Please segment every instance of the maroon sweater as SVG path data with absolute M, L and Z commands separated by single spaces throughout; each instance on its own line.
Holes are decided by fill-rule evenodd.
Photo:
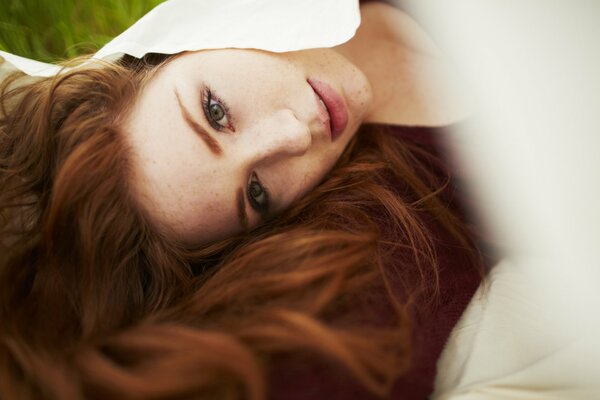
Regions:
M 468 260 L 468 255 L 449 234 L 435 222 L 431 216 L 423 215 L 422 217 L 434 238 L 438 259 L 440 286 L 439 296 L 433 306 L 425 306 L 418 302 L 410 311 L 412 340 L 411 347 L 411 368 L 397 380 L 388 399 L 426 399 L 432 391 L 436 372 L 436 363 L 450 334 L 481 282 L 480 274 Z M 377 398 L 364 389 L 347 374 L 331 366 L 310 359 L 302 360 L 297 357 L 282 363 L 271 375 L 270 399 L 292 400 L 319 399 L 373 399 Z M 400 140 L 414 143 L 426 150 L 439 154 L 446 154 L 444 143 L 445 132 L 438 128 L 431 128 L 388 126 L 389 132 Z M 462 191 L 458 180 L 451 176 L 452 180 L 442 198 L 447 205 L 468 220 L 469 216 L 465 214 L 462 202 Z M 407 271 L 406 261 L 400 262 L 403 254 L 398 254 L 398 267 L 403 270 L 404 282 L 414 280 L 416 286 L 420 278 L 416 272 Z M 392 311 L 378 306 L 376 302 L 372 310 L 357 309 L 356 312 L 379 314 Z M 429 164 L 435 173 L 447 175 L 439 177 L 443 179 L 448 176 L 443 167 Z M 402 298 L 407 294 L 403 284 L 393 288 Z

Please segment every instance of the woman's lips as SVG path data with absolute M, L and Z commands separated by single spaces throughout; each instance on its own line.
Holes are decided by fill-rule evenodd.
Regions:
M 323 102 L 329 115 L 332 141 L 336 139 L 345 130 L 348 120 L 348 113 L 342 97 L 336 90 L 326 83 L 315 79 L 309 78 L 308 83 Z

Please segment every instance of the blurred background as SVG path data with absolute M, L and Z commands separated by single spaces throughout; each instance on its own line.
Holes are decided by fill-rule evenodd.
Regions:
M 85 1 L 63 0 L 1 0 L 0 13 L 0 49 L 11 53 L 45 62 L 55 62 L 81 55 L 94 53 L 103 45 L 125 29 L 151 9 L 164 0 L 103 0 Z

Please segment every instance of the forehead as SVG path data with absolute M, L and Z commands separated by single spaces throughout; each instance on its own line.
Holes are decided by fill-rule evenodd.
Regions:
M 267 76 L 283 67 L 290 67 L 287 53 L 271 53 L 253 49 L 213 49 L 211 50 L 205 50 L 180 53 L 174 56 L 165 66 L 164 70 L 169 70 L 176 73 L 183 71 L 190 73 L 198 73 L 215 75 L 217 78 L 219 74 L 226 74 L 230 76 L 237 76 L 244 77 L 248 69 L 256 69 L 262 71 Z M 198 67 L 202 67 L 202 70 L 197 70 Z M 264 71 L 265 67 L 271 70 Z

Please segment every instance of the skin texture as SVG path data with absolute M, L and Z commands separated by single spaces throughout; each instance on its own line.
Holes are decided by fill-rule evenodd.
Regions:
M 385 4 L 373 3 L 361 7 L 362 22 L 355 36 L 343 45 L 330 49 L 315 49 L 285 53 L 271 53 L 257 50 L 223 49 L 182 54 L 160 69 L 141 93 L 126 123 L 126 127 L 135 158 L 134 185 L 142 202 L 156 221 L 175 237 L 187 245 L 200 245 L 251 228 L 282 211 L 317 185 L 332 167 L 362 122 L 415 125 L 445 125 L 466 118 L 472 108 L 461 96 L 459 80 L 439 51 L 419 26 L 405 14 Z M 349 116 L 347 127 L 334 142 L 326 133 L 328 122 L 307 79 L 317 79 L 331 86 L 342 96 Z M 209 123 L 203 108 L 207 88 L 230 115 L 218 122 L 226 127 L 216 131 Z M 257 188 L 256 180 L 269 193 L 270 205 L 268 213 L 262 215 L 251 207 L 248 190 Z M 240 213 L 237 204 L 243 200 L 244 213 Z M 206 133 L 200 133 L 192 126 L 200 126 Z
M 142 91 L 126 123 L 126 129 L 134 155 L 134 182 L 142 202 L 159 223 L 181 241 L 190 245 L 206 243 L 252 227 L 280 212 L 317 185 L 332 167 L 364 119 L 371 99 L 370 85 L 363 73 L 343 56 L 331 49 L 317 49 L 286 53 L 271 53 L 255 50 L 222 49 L 183 54 L 162 67 Z M 348 112 L 348 125 L 333 142 L 328 132 L 328 121 L 323 116 L 318 98 L 308 82 L 309 78 L 326 82 L 342 96 Z M 248 189 L 257 179 L 269 195 L 269 212 L 263 216 L 251 206 Z M 218 120 L 224 127 L 218 131 L 209 123 L 203 105 L 207 98 L 208 87 L 213 100 L 227 109 L 227 117 Z M 241 223 L 237 203 L 243 200 L 247 223 Z M 206 134 L 200 134 L 193 125 L 202 127 Z M 265 200 L 260 194 L 254 199 Z

